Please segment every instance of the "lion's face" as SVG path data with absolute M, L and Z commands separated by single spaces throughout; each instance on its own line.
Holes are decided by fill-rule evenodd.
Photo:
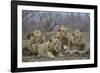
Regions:
M 59 52 L 61 48 L 61 42 L 57 39 L 50 39 L 49 46 L 50 49 L 53 49 L 57 52 Z
M 75 36 L 74 39 L 74 41 L 78 44 L 82 42 L 82 37 L 80 36 Z
M 61 31 L 66 31 L 66 28 L 63 24 L 60 28 Z
M 69 40 L 70 38 L 69 42 L 71 42 L 72 45 L 73 43 L 74 47 L 75 45 L 78 46 L 76 45 L 81 45 L 82 41 L 83 41 L 82 37 L 82 33 L 78 30 L 75 31 L 70 35 Z M 69 44 L 70 44 L 70 43 L 69 43 Z
M 37 37 L 41 37 L 42 33 L 40 30 L 35 30 L 33 33 L 34 37 L 39 38 Z
M 81 33 L 79 29 L 76 29 L 74 32 L 75 37 L 76 36 L 80 36 L 81 34 Z
M 32 32 L 32 36 L 30 37 L 34 37 L 33 38 L 32 42 L 37 43 L 41 43 L 45 41 L 45 39 L 43 33 L 39 30 L 34 30 L 36 31 Z
M 60 31 L 60 30 L 56 33 L 56 37 L 61 40 L 62 38 L 66 36 L 66 32 L 64 31 Z
M 59 29 L 59 32 L 62 33 L 60 34 L 64 36 L 67 32 L 68 31 L 68 27 L 67 29 L 66 27 L 62 25 Z

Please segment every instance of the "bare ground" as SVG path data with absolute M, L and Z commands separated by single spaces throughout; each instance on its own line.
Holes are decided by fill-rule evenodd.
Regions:
M 45 61 L 53 61 L 66 60 L 78 60 L 89 59 L 90 57 L 89 52 L 82 54 L 77 53 L 71 54 L 66 54 L 65 56 L 61 57 L 57 57 L 53 59 L 41 57 L 33 56 L 23 56 L 23 57 L 22 61 L 25 62 L 32 62 Z

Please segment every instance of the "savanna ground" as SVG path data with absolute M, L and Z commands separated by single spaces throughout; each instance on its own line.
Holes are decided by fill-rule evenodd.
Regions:
M 81 30 L 79 31 L 85 32 L 84 35 L 84 37 L 87 43 L 86 45 L 90 47 L 90 20 L 89 22 L 90 18 L 88 13 L 71 13 L 71 12 L 69 13 L 65 12 L 67 13 L 61 12 L 49 12 L 33 11 L 23 10 L 22 13 L 23 11 L 22 22 L 23 22 L 22 25 L 22 38 L 23 40 L 27 38 L 24 37 L 28 34 L 26 33 L 29 33 L 37 29 L 39 29 L 44 32 L 45 32 L 45 33 L 47 36 L 47 38 L 52 37 L 47 35 L 51 35 L 50 34 L 52 35 L 52 31 L 54 31 L 54 32 L 58 30 L 59 26 L 62 24 L 67 27 L 72 31 L 73 31 L 78 28 L 79 29 Z M 22 56 L 22 62 L 31 62 L 46 61 L 52 61 L 57 60 L 55 61 L 62 60 L 78 60 L 89 59 L 90 57 L 90 48 L 85 48 L 89 50 L 84 53 L 80 54 L 78 52 L 68 53 L 64 53 L 65 50 L 63 50 L 63 54 L 66 56 L 61 57 L 57 57 L 53 59 L 41 57 L 30 55 L 32 56 Z M 51 33 L 47 33 L 50 32 L 51 32 Z

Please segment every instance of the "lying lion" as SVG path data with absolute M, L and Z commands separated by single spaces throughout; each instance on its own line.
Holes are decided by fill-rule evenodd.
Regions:
M 57 56 L 62 56 L 62 54 L 60 52 L 62 48 L 61 47 L 61 42 L 57 39 L 50 39 L 50 40 L 39 45 L 38 46 L 36 49 L 36 45 L 33 45 L 33 49 L 32 47 L 33 51 L 33 52 L 38 53 L 38 56 L 43 57 L 55 58 Z

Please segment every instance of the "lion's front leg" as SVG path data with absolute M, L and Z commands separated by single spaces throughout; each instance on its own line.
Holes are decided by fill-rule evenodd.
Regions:
M 62 57 L 66 55 L 63 55 L 60 51 L 58 55 L 58 56 Z
M 55 56 L 51 53 L 53 52 L 49 52 L 49 50 L 47 53 L 49 58 L 55 58 Z

